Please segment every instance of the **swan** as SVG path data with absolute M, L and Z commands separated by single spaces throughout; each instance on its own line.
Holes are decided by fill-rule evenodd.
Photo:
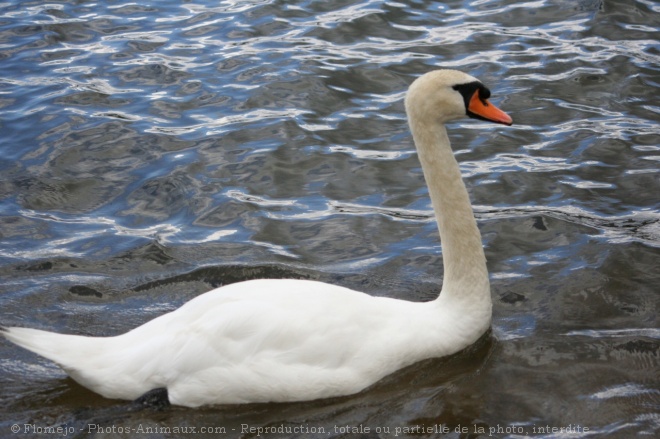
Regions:
M 119 336 L 95 337 L 62 334 L 27 328 L 7 327 L 0 331 L 7 339 L 56 363 L 75 381 L 107 398 L 135 400 L 152 392 L 164 392 L 168 404 L 192 407 L 204 405 L 302 401 L 355 394 L 401 368 L 425 359 L 453 354 L 474 343 L 490 328 L 492 305 L 487 268 L 480 235 L 458 164 L 454 157 L 444 123 L 466 116 L 507 125 L 512 125 L 512 119 L 488 100 L 490 92 L 480 81 L 465 73 L 453 70 L 435 70 L 422 75 L 411 84 L 405 99 L 405 107 L 434 210 L 443 249 L 444 280 L 440 295 L 434 300 L 422 303 L 368 295 L 339 286 L 308 280 L 279 279 L 251 280 L 227 285 L 200 295 L 178 308 Z

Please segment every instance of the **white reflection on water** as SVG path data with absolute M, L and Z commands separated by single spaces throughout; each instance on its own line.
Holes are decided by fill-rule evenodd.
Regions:
M 0 256 L 15 259 L 38 259 L 48 257 L 84 257 L 86 253 L 84 247 L 79 251 L 73 250 L 80 247 L 72 244 L 83 242 L 101 236 L 115 235 L 121 237 L 132 237 L 154 239 L 165 242 L 182 231 L 180 228 L 172 224 L 166 223 L 140 228 L 131 228 L 120 225 L 115 219 L 98 215 L 94 216 L 85 216 L 75 215 L 67 216 L 50 213 L 44 213 L 31 210 L 21 210 L 20 214 L 25 217 L 50 223 L 73 225 L 77 226 L 77 232 L 62 238 L 50 240 L 41 240 L 38 247 L 24 250 L 0 248 Z
M 645 394 L 656 394 L 660 395 L 660 390 L 647 388 L 638 384 L 625 384 L 611 387 L 602 391 L 593 394 L 590 398 L 597 399 L 623 398 Z
M 624 337 L 647 337 L 655 339 L 660 339 L 660 329 L 656 328 L 624 328 L 620 329 L 594 330 L 576 330 L 567 332 L 565 335 L 570 336 L 583 336 L 597 338 Z

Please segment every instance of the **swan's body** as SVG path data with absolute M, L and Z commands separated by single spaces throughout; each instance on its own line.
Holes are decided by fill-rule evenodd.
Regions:
M 192 407 L 207 404 L 298 401 L 352 394 L 358 392 L 398 369 L 421 360 L 455 353 L 475 342 L 490 326 L 492 306 L 485 260 L 480 237 L 460 171 L 452 152 L 443 123 L 466 115 L 507 124 L 512 120 L 487 101 L 488 91 L 473 77 L 459 72 L 445 70 L 428 73 L 414 82 L 406 99 L 406 109 L 438 222 L 443 248 L 444 282 L 441 294 L 435 301 L 419 303 L 372 296 L 337 286 L 307 280 L 257 280 L 238 283 L 216 289 L 191 300 L 180 308 L 119 336 L 101 338 L 59 334 L 24 328 L 7 328 L 2 333 L 8 339 L 57 363 L 77 382 L 108 398 L 134 399 L 153 389 L 166 388 L 170 403 Z

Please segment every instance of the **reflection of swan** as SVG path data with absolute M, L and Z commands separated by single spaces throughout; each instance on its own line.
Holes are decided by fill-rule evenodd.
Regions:
M 489 328 L 492 308 L 487 269 L 480 236 L 458 165 L 451 150 L 444 123 L 465 116 L 511 125 L 511 118 L 486 100 L 490 92 L 473 77 L 456 71 L 440 70 L 423 75 L 411 85 L 405 102 L 410 124 L 434 207 L 443 245 L 444 283 L 440 296 L 432 302 L 418 303 L 368 295 L 337 286 L 307 280 L 255 280 L 228 285 L 199 296 L 179 308 L 120 336 L 100 338 L 58 334 L 23 328 L 7 328 L 1 333 L 11 341 L 57 363 L 79 383 L 108 398 L 134 399 L 154 389 L 166 389 L 170 403 L 187 406 L 210 404 L 308 400 L 356 393 L 402 367 L 424 359 L 452 354 L 475 342 Z

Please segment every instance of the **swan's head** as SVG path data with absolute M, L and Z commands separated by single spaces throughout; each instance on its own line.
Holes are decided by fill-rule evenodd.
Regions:
M 406 110 L 411 121 L 415 120 L 424 123 L 443 123 L 467 116 L 473 118 L 508 125 L 512 124 L 512 118 L 487 100 L 491 92 L 477 79 L 460 71 L 450 70 L 435 70 L 427 73 L 415 80 L 409 88 L 405 101 Z

